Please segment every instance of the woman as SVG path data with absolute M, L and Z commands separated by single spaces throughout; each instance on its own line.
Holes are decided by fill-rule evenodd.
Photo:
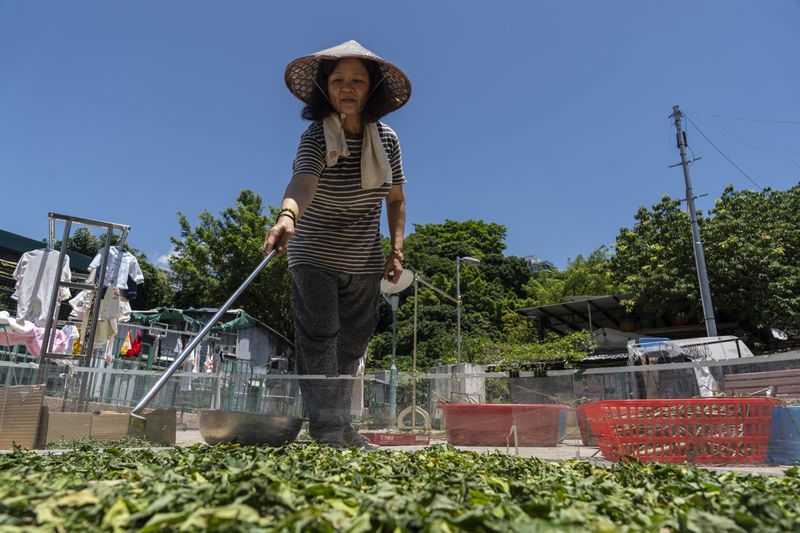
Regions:
M 401 70 L 351 40 L 342 44 L 293 61 L 286 69 L 285 80 L 290 91 L 306 104 L 301 116 L 313 122 L 301 137 L 293 167 L 293 175 L 284 195 L 277 219 L 265 238 L 264 254 L 276 248 L 279 254 L 288 249 L 295 323 L 296 361 L 299 374 L 334 376 L 354 374 L 377 324 L 380 278 L 397 282 L 403 269 L 403 248 L 406 204 L 403 191 L 404 177 L 400 147 L 395 132 L 378 119 L 408 102 L 411 91 L 410 81 Z M 337 447 L 368 447 L 368 442 L 351 426 L 350 409 L 353 379 L 300 380 L 311 437 L 319 443 Z M 383 201 L 386 205 L 392 250 L 385 259 L 381 248 L 380 219 Z

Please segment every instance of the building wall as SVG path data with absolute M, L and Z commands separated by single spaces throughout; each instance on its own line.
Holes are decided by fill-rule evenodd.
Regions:
M 252 327 L 239 330 L 238 335 L 237 355 L 239 359 L 248 360 L 255 366 L 262 366 L 268 364 L 271 358 L 285 354 L 288 348 L 285 344 L 278 339 L 270 335 L 259 327 Z

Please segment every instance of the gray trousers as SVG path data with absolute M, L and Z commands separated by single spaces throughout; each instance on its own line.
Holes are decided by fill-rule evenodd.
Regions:
M 334 376 L 356 374 L 359 359 L 364 356 L 370 339 L 377 323 L 381 274 L 356 275 L 329 271 L 304 265 L 291 268 L 292 298 L 295 321 L 295 349 L 298 374 Z M 327 380 L 299 380 L 311 436 L 317 438 L 339 438 L 350 422 L 350 405 L 354 381 L 345 379 Z

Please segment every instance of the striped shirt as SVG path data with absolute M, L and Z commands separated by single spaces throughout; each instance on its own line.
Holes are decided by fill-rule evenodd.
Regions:
M 308 173 L 319 177 L 315 195 L 297 224 L 296 231 L 289 243 L 289 268 L 302 264 L 349 274 L 367 274 L 382 273 L 385 260 L 381 249 L 380 222 L 382 205 L 392 186 L 405 183 L 399 142 L 394 130 L 378 121 L 378 130 L 392 170 L 392 181 L 371 189 L 362 189 L 360 168 L 362 135 L 346 136 L 350 156 L 340 156 L 335 166 L 327 167 L 325 160 L 325 143 L 322 122 L 316 121 L 302 135 L 293 166 L 293 174 Z

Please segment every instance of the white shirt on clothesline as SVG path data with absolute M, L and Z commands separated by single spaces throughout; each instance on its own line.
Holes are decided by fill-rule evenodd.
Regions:
M 142 271 L 135 256 L 129 252 L 112 245 L 109 250 L 108 262 L 106 268 L 106 273 L 104 282 L 104 286 L 112 286 L 121 289 L 127 289 L 128 277 L 131 277 L 135 283 L 140 284 L 144 282 L 144 276 Z M 94 258 L 90 264 L 88 269 L 95 269 L 99 267 L 102 253 L 99 252 Z
M 13 275 L 17 281 L 16 290 L 12 297 L 17 300 L 17 319 L 30 321 L 37 325 L 46 320 L 49 303 L 49 299 L 56 284 L 56 272 L 58 265 L 59 252 L 39 249 L 26 252 L 21 256 Z M 71 276 L 69 256 L 64 256 L 64 265 L 61 276 L 61 281 L 71 281 Z M 59 295 L 60 300 L 69 298 L 70 294 L 68 289 L 62 288 Z

